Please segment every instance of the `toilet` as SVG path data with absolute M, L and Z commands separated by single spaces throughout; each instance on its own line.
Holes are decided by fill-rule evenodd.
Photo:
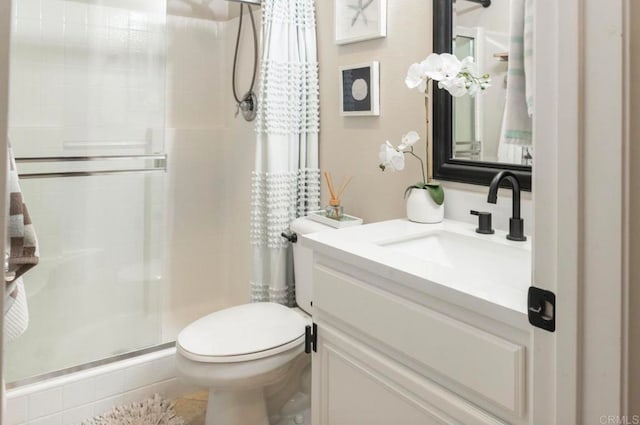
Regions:
M 210 388 L 205 425 L 271 425 L 286 425 L 291 424 L 310 425 L 310 356 L 304 353 L 305 327 L 311 324 L 311 286 L 312 252 L 296 243 L 293 247 L 297 308 L 290 308 L 270 302 L 245 304 L 218 311 L 201 318 L 190 324 L 181 331 L 176 341 L 176 363 L 179 376 L 187 382 Z M 291 224 L 291 230 L 299 235 L 327 230 L 331 227 L 301 217 Z

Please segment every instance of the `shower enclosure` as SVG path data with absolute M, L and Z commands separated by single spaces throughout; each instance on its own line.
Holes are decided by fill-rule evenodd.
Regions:
M 13 0 L 9 136 L 15 152 L 25 199 L 37 231 L 41 251 L 40 264 L 24 277 L 30 312 L 30 325 L 26 333 L 6 346 L 5 377 L 10 383 L 165 343 L 161 327 L 164 272 L 165 150 L 165 80 L 166 54 L 165 39 L 166 5 L 164 1 L 130 0 Z

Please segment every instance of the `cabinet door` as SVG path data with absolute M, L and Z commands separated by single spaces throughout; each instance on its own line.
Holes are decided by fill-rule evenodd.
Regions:
M 392 424 L 413 425 L 449 425 L 458 424 L 499 425 L 504 423 L 434 383 L 408 369 L 371 348 L 354 340 L 331 326 L 320 322 L 318 326 L 317 352 L 313 353 L 312 404 L 313 425 L 388 425 Z
M 325 317 L 340 328 L 348 323 L 349 333 L 368 341 L 374 350 L 388 353 L 390 349 L 412 362 L 416 371 L 431 379 L 439 375 L 457 386 L 457 393 L 464 397 L 471 397 L 482 406 L 498 415 L 506 415 L 512 418 L 511 422 L 522 423 L 526 413 L 526 351 L 524 346 L 498 336 L 379 288 L 334 269 L 316 265 L 314 272 L 314 319 L 321 321 Z M 442 384 L 451 388 L 451 384 Z

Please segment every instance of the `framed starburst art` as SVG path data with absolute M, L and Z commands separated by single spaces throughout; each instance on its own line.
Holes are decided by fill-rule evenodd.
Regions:
M 334 0 L 335 40 L 335 44 L 344 44 L 385 37 L 387 32 L 387 0 Z

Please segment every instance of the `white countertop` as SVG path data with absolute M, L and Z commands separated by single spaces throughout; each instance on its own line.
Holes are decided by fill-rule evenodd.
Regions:
M 304 235 L 301 240 L 302 244 L 318 253 L 368 271 L 389 280 L 432 295 L 445 301 L 465 307 L 502 321 L 526 323 L 527 305 L 527 292 L 531 282 L 531 241 L 515 242 L 505 239 L 506 233 L 498 230 L 492 235 L 481 235 L 475 232 L 475 225 L 448 220 L 438 224 L 423 224 L 411 222 L 405 219 L 399 219 L 365 225 Z M 413 241 L 433 232 L 446 232 L 454 239 L 459 238 L 460 245 L 453 254 L 450 246 L 431 245 L 426 249 L 421 245 L 412 246 Z M 402 250 L 396 244 L 392 250 L 389 245 L 401 240 Z

